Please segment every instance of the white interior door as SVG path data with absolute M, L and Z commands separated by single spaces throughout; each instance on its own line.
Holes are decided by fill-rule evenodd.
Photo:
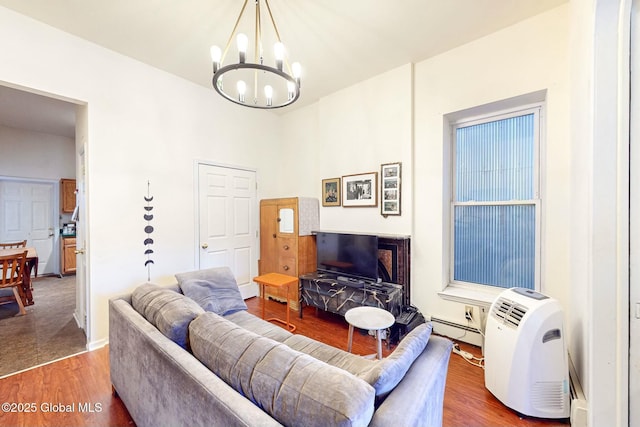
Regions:
M 76 206 L 79 208 L 77 217 L 73 218 L 76 223 L 76 305 L 74 313 L 74 317 L 79 327 L 84 330 L 87 337 L 87 341 L 91 342 L 90 336 L 91 330 L 87 322 L 89 309 L 87 280 L 87 243 L 86 234 L 87 220 L 86 197 L 86 160 L 85 151 L 87 119 L 87 109 L 86 105 L 78 105 L 76 112 L 76 185 L 78 190 L 76 194 Z
M 244 299 L 258 295 L 258 289 L 251 279 L 257 275 L 258 245 L 258 223 L 256 191 L 256 175 L 255 171 L 199 163 L 198 168 L 198 203 L 199 269 L 226 266 L 231 267 Z
M 8 181 L 0 181 L 0 216 L 1 220 L 0 235 L 0 241 L 16 241 L 27 240 L 27 246 L 35 248 L 38 254 L 38 274 L 53 274 L 57 272 L 58 265 L 54 251 L 55 232 L 54 225 L 54 184 L 46 182 Z

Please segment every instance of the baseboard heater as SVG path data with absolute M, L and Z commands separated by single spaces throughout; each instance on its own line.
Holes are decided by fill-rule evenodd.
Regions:
M 431 317 L 431 322 L 433 326 L 433 332 L 439 335 L 441 335 L 460 341 L 483 348 L 483 340 L 481 335 L 477 328 L 467 325 L 460 324 L 436 317 Z
M 571 398 L 570 421 L 571 427 L 587 427 L 587 413 L 588 409 L 587 405 L 587 401 L 580 383 L 570 355 L 569 356 L 569 369 L 570 391 Z

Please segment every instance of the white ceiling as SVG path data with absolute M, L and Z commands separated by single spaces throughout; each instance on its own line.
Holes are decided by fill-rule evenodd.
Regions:
M 75 104 L 52 98 L 0 85 L 0 125 L 18 129 L 24 129 L 37 132 L 63 136 L 69 138 L 75 138 Z
M 471 41 L 562 4 L 568 0 L 293 0 L 270 0 L 271 9 L 291 62 L 298 61 L 303 65 L 301 100 L 283 111 L 316 102 L 320 97 L 404 64 L 420 61 Z M 244 0 L 0 0 L 0 5 L 28 16 L 211 89 L 211 67 L 209 49 L 212 44 L 225 45 Z M 5 116 L 13 107 L 4 105 L 10 96 L 3 89 L 0 93 L 0 124 L 5 123 Z M 253 39 L 253 26 L 239 28 Z M 249 18 L 253 19 L 254 1 L 249 1 Z M 14 111 L 12 121 L 19 123 L 18 113 Z M 267 18 L 263 16 L 263 28 L 269 28 Z M 37 119 L 31 114 L 27 121 L 33 122 Z M 211 96 L 218 96 L 212 89 Z

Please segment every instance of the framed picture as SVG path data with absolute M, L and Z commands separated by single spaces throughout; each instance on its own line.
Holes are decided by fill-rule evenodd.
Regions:
M 342 193 L 343 201 L 342 203 L 344 207 L 377 207 L 377 171 L 368 173 L 344 176 L 342 178 Z
M 341 178 L 332 178 L 330 179 L 322 179 L 322 206 L 341 206 Z
M 381 164 L 381 215 L 385 216 L 390 215 L 401 215 L 401 162 L 395 163 Z

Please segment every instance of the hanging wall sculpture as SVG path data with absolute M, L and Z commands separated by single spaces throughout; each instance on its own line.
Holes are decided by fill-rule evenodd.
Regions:
M 144 229 L 147 236 L 145 240 L 144 240 L 146 260 L 144 265 L 147 267 L 147 273 L 148 277 L 147 280 L 150 281 L 150 269 L 151 265 L 155 262 L 151 259 L 151 255 L 155 252 L 151 248 L 154 242 L 151 236 L 154 230 L 153 226 L 151 224 L 151 220 L 153 219 L 153 215 L 151 212 L 154 208 L 149 204 L 153 201 L 153 197 L 150 194 L 149 190 L 150 184 L 148 180 L 147 185 L 147 196 L 143 197 L 147 204 L 144 208 L 145 210 L 144 219 L 146 220 L 147 224 Z

